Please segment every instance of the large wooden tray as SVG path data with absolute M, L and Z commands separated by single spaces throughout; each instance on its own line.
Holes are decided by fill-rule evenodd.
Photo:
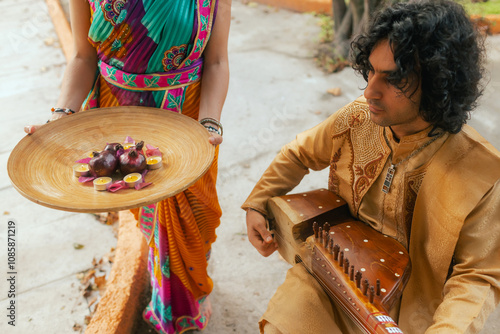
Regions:
M 196 182 L 209 168 L 214 158 L 215 148 L 208 141 L 209 135 L 205 128 L 196 121 L 186 116 L 160 109 L 143 107 L 114 107 L 89 110 L 65 117 L 45 125 L 32 135 L 27 135 L 16 146 L 8 159 L 8 174 L 14 186 L 22 195 L 35 203 L 56 209 L 75 212 L 102 212 L 123 210 L 147 205 L 177 194 Z M 150 171 L 146 176 L 146 181 L 154 183 L 140 190 L 130 189 L 120 190 L 114 193 L 94 190 L 91 182 L 83 184 L 73 175 L 72 166 L 89 151 L 102 150 L 107 143 L 117 142 L 122 143 L 127 136 L 158 147 L 163 155 L 163 168 Z

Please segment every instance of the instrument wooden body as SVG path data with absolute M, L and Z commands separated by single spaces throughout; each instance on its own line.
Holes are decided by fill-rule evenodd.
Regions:
M 318 280 L 328 294 L 365 333 L 403 333 L 388 315 L 389 311 L 401 295 L 410 275 L 411 267 L 409 256 L 405 248 L 395 240 L 380 233 L 363 223 L 352 218 L 344 201 L 325 188 L 305 193 L 288 195 L 272 198 L 267 206 L 270 213 L 270 227 L 274 232 L 282 257 L 291 264 L 302 262 L 310 273 Z M 317 224 L 317 228 L 312 227 Z

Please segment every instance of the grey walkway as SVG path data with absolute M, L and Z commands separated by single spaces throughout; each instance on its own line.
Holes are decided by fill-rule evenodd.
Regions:
M 260 6 L 245 6 L 238 0 L 234 0 L 230 42 L 231 83 L 222 119 L 225 129 L 224 142 L 220 149 L 219 196 L 224 213 L 209 269 L 215 284 L 212 299 L 214 312 L 206 334 L 256 333 L 258 320 L 274 290 L 283 280 L 288 266 L 275 254 L 268 258 L 261 257 L 247 241 L 244 213 L 239 207 L 281 146 L 294 138 L 295 134 L 315 125 L 339 108 L 360 95 L 363 82 L 348 69 L 338 74 L 324 74 L 314 65 L 313 54 L 319 29 L 313 16 Z M 1 218 L 0 231 L 0 304 L 0 333 L 72 333 L 72 324 L 81 322 L 88 311 L 85 300 L 79 296 L 77 273 L 90 267 L 91 259 L 106 254 L 116 241 L 110 228 L 97 222 L 89 215 L 60 212 L 36 205 L 25 199 L 13 189 L 7 178 L 0 179 Z M 5 175 L 8 153 L 23 136 L 22 127 L 30 121 L 44 121 L 57 95 L 65 61 L 60 50 L 53 43 L 56 37 L 42 0 L 3 0 L 0 4 L 5 19 L 1 22 L 0 72 L 2 76 L 0 86 L 2 146 L 0 150 L 0 175 Z M 500 87 L 500 37 L 490 37 L 490 68 L 493 74 L 484 98 L 471 123 L 499 149 L 500 140 L 495 128 L 500 124 L 500 113 L 495 99 Z M 18 228 L 18 265 L 17 328 L 10 327 L 4 314 L 8 303 L 6 292 L 6 222 L 13 218 Z M 325 186 L 328 174 L 324 171 L 310 174 L 296 191 L 308 190 Z M 500 314 L 496 311 L 483 333 L 491 334 L 499 332 Z M 335 97 L 325 93 L 331 87 L 342 87 L 343 95 Z M 73 249 L 74 241 L 86 245 L 81 251 Z
M 101 224 L 92 215 L 58 211 L 35 204 L 21 196 L 12 186 L 7 176 L 6 166 L 8 157 L 15 144 L 24 136 L 23 127 L 31 122 L 42 123 L 47 119 L 58 95 L 65 60 L 57 42 L 57 38 L 44 1 L 40 0 L 5 0 L 0 2 L 0 12 L 4 13 L 0 25 L 0 76 L 0 113 L 1 117 L 0 180 L 0 295 L 0 333 L 73 333 L 73 325 L 84 325 L 85 316 L 89 314 L 87 299 L 81 296 L 78 273 L 92 268 L 92 258 L 99 259 L 117 244 L 111 227 Z M 15 299 L 8 296 L 7 271 L 7 222 L 13 219 L 16 229 L 16 252 L 15 269 L 16 275 Z M 7 310 L 11 300 L 16 300 L 16 327 L 8 325 Z M 82 249 L 75 249 L 74 243 L 84 245 Z

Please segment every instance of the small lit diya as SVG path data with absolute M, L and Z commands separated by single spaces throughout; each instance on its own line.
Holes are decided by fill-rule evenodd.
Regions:
M 136 145 L 132 143 L 125 143 L 122 145 L 125 150 L 126 150 Z
M 134 188 L 136 184 L 138 184 L 142 182 L 142 175 L 139 173 L 132 173 L 127 175 L 126 175 L 123 180 L 127 185 L 130 188 Z
M 158 156 L 151 156 L 146 159 L 147 163 L 147 168 L 151 170 L 160 168 L 162 164 L 162 157 Z
M 112 183 L 112 179 L 109 177 L 100 177 L 93 180 L 94 189 L 100 191 L 107 190 L 107 189 Z
M 88 176 L 89 174 L 89 165 L 85 163 L 78 163 L 72 166 L 74 176 L 78 177 L 83 176 Z
M 86 153 L 85 156 L 91 158 L 95 157 L 94 156 L 93 153 L 95 152 L 99 153 L 101 151 L 90 151 Z

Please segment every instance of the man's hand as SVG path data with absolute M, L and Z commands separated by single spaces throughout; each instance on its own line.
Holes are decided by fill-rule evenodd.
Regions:
M 266 219 L 262 214 L 254 210 L 248 209 L 246 217 L 247 228 L 247 232 L 248 238 L 250 242 L 258 251 L 262 255 L 267 257 L 273 253 L 278 247 L 277 242 L 273 238 L 271 234 L 267 229 Z

